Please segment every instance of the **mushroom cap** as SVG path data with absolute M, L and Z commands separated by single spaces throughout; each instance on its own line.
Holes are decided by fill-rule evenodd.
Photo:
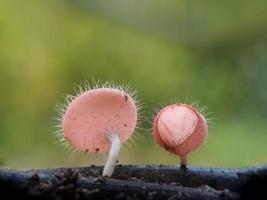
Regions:
M 160 146 L 174 154 L 181 156 L 185 156 L 199 147 L 204 142 L 208 132 L 208 127 L 205 119 L 203 115 L 191 106 L 185 104 L 181 104 L 177 104 L 169 105 L 161 110 L 156 117 L 153 124 L 153 133 L 156 141 Z
M 104 153 L 110 150 L 111 145 L 107 138 L 110 134 L 114 133 L 118 134 L 122 144 L 125 143 L 127 139 L 131 136 L 136 126 L 137 120 L 137 108 L 133 99 L 127 94 L 125 92 L 118 89 L 110 88 L 99 88 L 97 89 L 93 89 L 86 92 L 75 98 L 68 106 L 63 116 L 62 125 L 65 139 L 72 145 L 80 151 L 94 153 L 100 152 Z

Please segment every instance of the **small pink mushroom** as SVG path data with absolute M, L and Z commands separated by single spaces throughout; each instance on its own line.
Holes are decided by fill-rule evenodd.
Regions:
M 137 107 L 132 97 L 123 91 L 115 88 L 99 88 L 89 90 L 76 97 L 67 107 L 62 119 L 62 127 L 65 139 L 74 147 L 83 152 L 88 153 L 102 153 L 109 152 L 109 157 L 103 171 L 103 176 L 111 176 L 114 170 L 119 152 L 122 144 L 126 142 L 128 138 L 133 134 L 137 121 Z
M 174 154 L 179 156 L 181 160 L 181 166 L 184 167 L 187 165 L 187 155 L 202 145 L 206 137 L 207 137 L 208 129 L 207 123 L 204 117 L 201 113 L 191 106 L 184 104 L 177 103 L 177 104 L 170 105 L 162 109 L 157 115 L 154 121 L 153 126 L 153 132 L 156 142 L 162 147 L 168 151 Z

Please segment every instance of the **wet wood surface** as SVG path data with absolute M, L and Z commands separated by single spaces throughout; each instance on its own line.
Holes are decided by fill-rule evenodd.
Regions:
M 185 169 L 175 166 L 153 165 L 142 166 L 124 165 L 117 165 L 114 173 L 111 178 L 103 177 L 101 175 L 103 167 L 99 166 L 94 166 L 78 168 L 35 169 L 31 170 L 26 170 L 0 169 L 0 187 L 1 193 L 13 198 L 42 199 L 266 199 L 267 181 L 267 166 L 260 166 L 251 168 L 235 169 L 189 167 Z

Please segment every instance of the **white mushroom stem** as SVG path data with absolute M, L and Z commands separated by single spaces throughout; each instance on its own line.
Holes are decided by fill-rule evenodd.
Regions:
M 114 171 L 121 146 L 121 142 L 119 137 L 118 134 L 114 133 L 113 133 L 109 135 L 108 136 L 107 138 L 111 144 L 111 148 L 109 154 L 108 159 L 105 165 L 103 172 L 103 176 L 111 177 Z

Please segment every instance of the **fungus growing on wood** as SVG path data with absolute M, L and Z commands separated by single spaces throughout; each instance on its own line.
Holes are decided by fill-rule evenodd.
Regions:
M 196 149 L 203 144 L 208 133 L 208 126 L 203 114 L 193 107 L 189 105 L 177 103 L 175 104 L 167 106 L 161 110 L 160 110 L 154 120 L 153 127 L 153 132 L 156 142 L 162 147 L 168 151 L 180 157 L 180 162 L 182 167 L 186 167 L 187 163 L 187 155 Z
M 62 135 L 65 141 L 73 147 L 84 153 L 105 153 L 109 152 L 109 156 L 103 171 L 103 176 L 112 176 L 122 144 L 124 144 L 130 137 L 133 133 L 136 127 L 138 114 L 138 106 L 132 94 L 120 87 L 108 86 L 99 87 L 91 89 L 81 90 L 77 96 L 71 97 L 62 113 L 61 120 Z

